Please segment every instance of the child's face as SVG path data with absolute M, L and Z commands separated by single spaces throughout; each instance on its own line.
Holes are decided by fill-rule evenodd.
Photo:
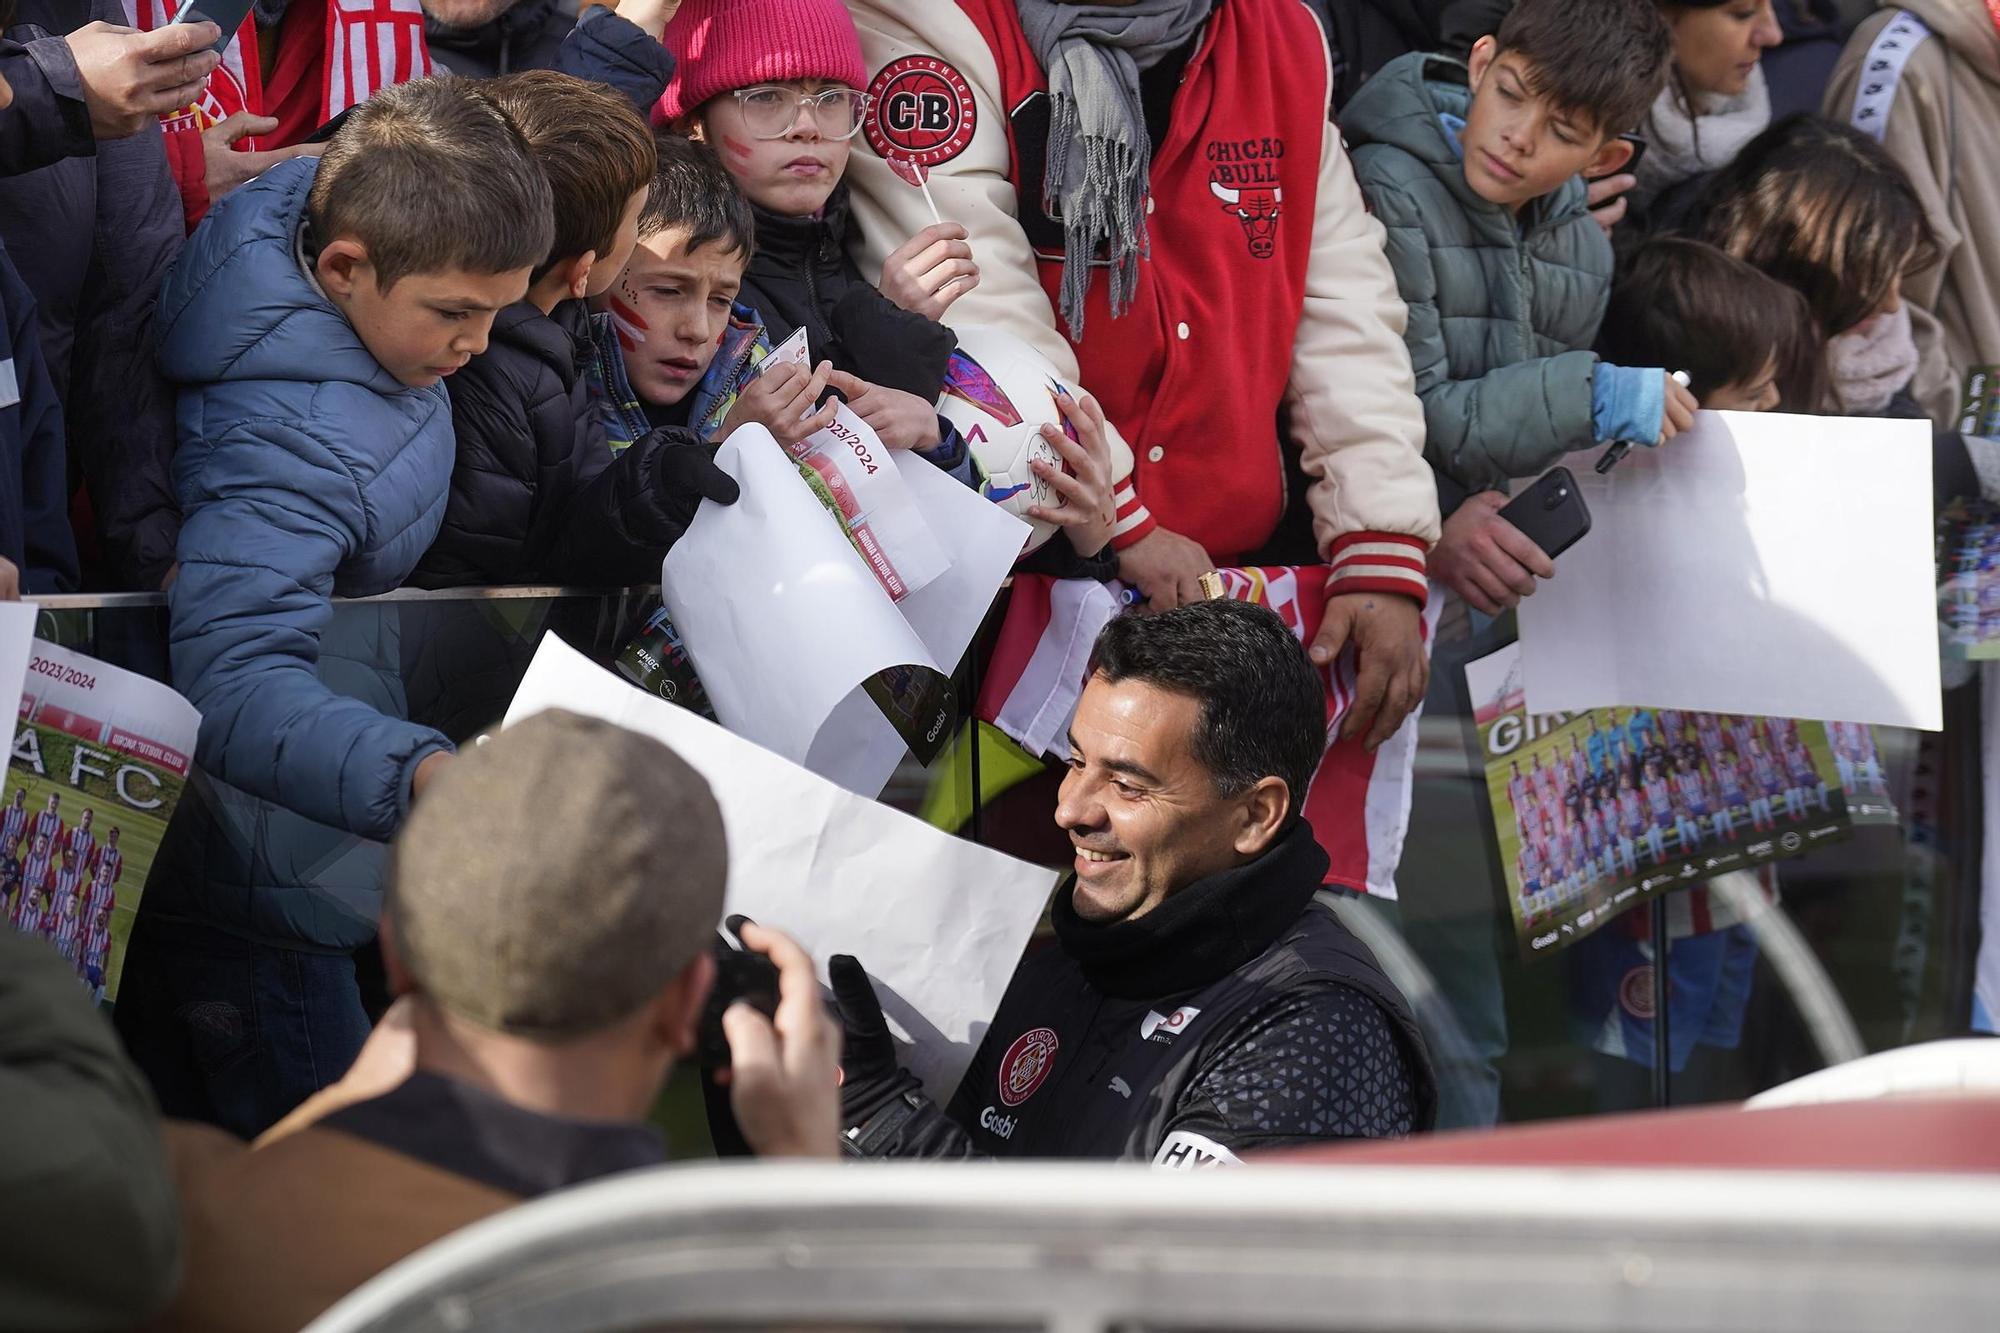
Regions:
M 1781 394 L 1776 385 L 1777 363 L 1774 354 L 1755 375 L 1723 385 L 1706 396 L 1701 403 L 1702 408 L 1720 411 L 1742 411 L 1759 412 L 1775 410 L 1781 403 Z
M 1473 96 L 1461 140 L 1467 184 L 1480 198 L 1516 211 L 1532 200 L 1552 192 L 1577 174 L 1594 177 L 1613 173 L 1630 158 L 1632 146 L 1602 131 L 1585 116 L 1555 107 L 1544 98 L 1529 91 L 1528 65 L 1517 53 L 1500 51 L 1490 36 L 1474 46 L 1469 66 Z
M 640 214 L 647 198 L 647 189 L 641 188 L 629 200 L 611 246 L 590 268 L 585 297 L 600 296 L 609 290 L 630 261 L 636 244 Z
M 818 113 L 798 105 L 799 96 L 849 88 L 837 82 L 815 79 L 760 85 L 741 100 L 731 92 L 714 98 L 701 109 L 694 136 L 710 143 L 748 200 L 780 216 L 807 218 L 821 209 L 844 173 L 852 143 L 852 100 L 834 99 Z M 777 138 L 764 138 L 783 117 L 787 108 L 792 114 Z
M 433 386 L 485 350 L 493 320 L 500 310 L 522 299 L 527 289 L 531 268 L 495 274 L 470 273 L 457 269 L 406 275 L 385 292 L 380 288 L 364 248 L 353 238 L 343 237 L 332 241 L 321 253 L 316 270 L 325 291 L 354 328 L 370 354 L 398 382 L 413 389 Z
M 1674 37 L 1676 70 L 1688 91 L 1732 97 L 1744 92 L 1766 49 L 1778 45 L 1784 37 L 1770 0 L 1735 0 L 1713 7 L 1666 6 L 1666 16 Z
M 740 285 L 748 257 L 718 241 L 690 250 L 686 245 L 690 229 L 676 226 L 639 240 L 612 294 L 635 341 L 622 352 L 631 387 L 644 402 L 660 407 L 679 403 L 700 380 L 714 356 Z

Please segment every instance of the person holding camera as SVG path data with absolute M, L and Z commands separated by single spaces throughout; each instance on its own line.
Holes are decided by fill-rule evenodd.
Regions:
M 1303 648 L 1275 613 L 1244 602 L 1217 600 L 1112 621 L 1101 634 L 1070 732 L 1071 756 L 1055 818 L 1075 847 L 1075 874 L 1052 906 L 1057 945 L 1021 963 L 948 1111 L 929 1101 L 900 1062 L 867 974 L 852 956 L 828 960 L 845 1034 L 843 1101 L 846 1151 L 862 1157 L 1069 1157 L 1144 1160 L 1176 1170 L 1236 1161 L 1241 1151 L 1334 1139 L 1396 1136 L 1431 1127 L 1436 1089 L 1424 1043 L 1406 1001 L 1319 894 L 1327 859 L 1298 808 L 1326 734 L 1323 687 Z
M 349 1072 L 250 1147 L 206 1126 L 169 1126 L 187 1224 L 187 1279 L 163 1326 L 208 1332 L 299 1327 L 395 1261 L 469 1222 L 558 1189 L 667 1160 L 658 1131 L 645 1120 L 676 1061 L 692 1055 L 716 969 L 713 953 L 728 861 L 720 812 L 705 780 L 663 744 L 604 722 L 554 710 L 530 718 L 463 752 L 427 790 L 397 839 L 381 934 L 396 1002 Z M 836 1156 L 838 1030 L 827 1017 L 810 957 L 784 934 L 745 923 L 739 937 L 776 966 L 778 997 L 772 1018 L 740 1002 L 721 1015 L 729 1050 L 731 1105 L 742 1133 L 759 1156 Z M 588 833 L 593 855 L 580 861 L 572 833 Z

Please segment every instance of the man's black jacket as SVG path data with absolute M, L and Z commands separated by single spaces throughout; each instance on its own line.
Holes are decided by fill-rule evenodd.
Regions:
M 1393 1136 L 1432 1127 L 1437 1091 L 1426 1048 L 1408 1005 L 1371 956 L 1317 896 L 1327 861 L 1303 821 L 1258 861 L 1190 885 L 1138 920 L 1100 927 L 1075 917 L 1067 887 L 1058 896 L 1054 917 L 1060 946 L 1030 958 L 1018 969 L 946 1115 L 912 1091 L 873 1113 L 847 1136 L 850 1150 L 865 1156 L 1123 1158 L 1182 1168 L 1232 1161 L 1240 1151 L 1344 1138 Z

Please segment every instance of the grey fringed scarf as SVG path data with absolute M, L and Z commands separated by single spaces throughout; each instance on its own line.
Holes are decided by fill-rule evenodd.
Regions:
M 1144 213 L 1151 153 L 1140 99 L 1139 74 L 1186 43 L 1206 19 L 1216 0 L 1137 0 L 1129 4 L 1076 4 L 1053 0 L 1017 0 L 1025 37 L 1047 74 L 1052 106 L 1042 206 L 1065 227 L 1065 255 L 1060 307 L 1072 339 L 1081 339 L 1092 262 L 1102 246 L 1110 266 L 1110 308 L 1115 317 L 1128 308 L 1146 243 Z

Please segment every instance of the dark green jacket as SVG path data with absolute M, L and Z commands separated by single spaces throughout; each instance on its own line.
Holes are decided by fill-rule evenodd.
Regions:
M 49 944 L 0 924 L 0 1325 L 13 1332 L 126 1328 L 164 1305 L 179 1273 L 181 1232 L 175 1194 L 168 1175 L 160 1123 L 151 1095 L 69 965 Z
M 1593 445 L 1592 385 L 1597 359 L 1590 350 L 1606 307 L 1614 265 L 1610 243 L 1587 209 L 1583 181 L 1577 177 L 1514 214 L 1473 194 L 1440 115 L 1465 118 L 1470 104 L 1463 64 L 1442 57 L 1411 54 L 1388 64 L 1357 93 L 1340 119 L 1361 187 L 1387 234 L 1387 252 L 1409 311 L 1406 335 L 1427 425 L 1426 456 L 1435 469 L 1471 489 L 1491 488 L 1506 479 L 1536 476 L 1564 453 Z

